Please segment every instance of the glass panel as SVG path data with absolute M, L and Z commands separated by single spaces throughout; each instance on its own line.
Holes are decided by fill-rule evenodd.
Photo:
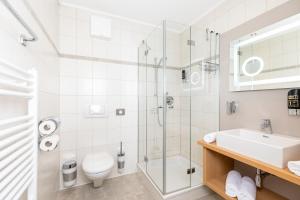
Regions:
M 197 141 L 203 138 L 206 133 L 217 131 L 219 130 L 219 56 L 219 35 L 214 32 L 208 31 L 202 26 L 191 26 L 191 37 L 195 44 L 191 46 L 191 66 L 189 78 L 190 78 L 191 100 L 191 165 L 196 167 L 195 173 L 192 174 L 191 181 L 191 186 L 194 186 L 202 184 L 202 165 L 203 167 L 202 159 L 203 155 L 202 148 L 197 143 Z
M 218 87 L 219 83 L 219 54 L 218 50 L 219 46 L 219 37 L 213 32 L 211 33 L 202 27 L 189 27 L 173 22 L 168 21 L 155 28 L 143 42 L 139 48 L 139 145 L 139 163 L 140 165 L 164 195 L 165 194 L 202 184 L 202 150 L 196 142 L 202 138 L 205 133 L 215 131 L 219 129 L 219 95 Z
M 164 126 L 163 117 L 163 72 L 162 68 L 163 64 L 163 29 L 161 24 L 160 26 L 153 30 L 149 36 L 146 40 L 147 48 L 147 65 L 146 69 L 147 79 L 146 83 L 147 85 L 146 91 L 147 113 L 147 156 L 148 160 L 147 165 L 147 172 L 152 180 L 163 193 L 163 124 Z
M 191 163 L 190 146 L 191 148 L 190 125 L 191 120 L 190 113 L 190 92 L 189 83 L 185 83 L 185 89 L 181 86 L 186 82 L 182 78 L 182 69 L 188 72 L 190 69 L 190 47 L 189 43 L 190 39 L 190 29 L 181 24 L 167 21 L 166 26 L 166 56 L 165 85 L 166 105 L 165 109 L 166 115 L 166 189 L 166 193 L 170 193 L 182 189 L 190 187 L 191 183 Z M 181 60 L 184 56 L 185 59 Z
M 146 61 L 146 50 L 147 50 L 145 41 L 144 40 L 140 46 L 139 45 L 138 52 L 138 92 L 139 90 L 138 97 L 138 134 L 139 132 L 138 139 L 138 162 L 140 167 L 145 171 L 146 169 L 145 156 L 147 155 L 146 148 L 146 127 L 147 123 L 146 110 Z

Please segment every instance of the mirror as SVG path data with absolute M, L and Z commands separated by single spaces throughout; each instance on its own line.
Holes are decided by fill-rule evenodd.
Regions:
M 244 75 L 250 77 L 254 77 L 260 74 L 262 71 L 264 67 L 264 62 L 262 58 L 258 57 L 249 57 L 249 58 L 245 60 L 242 66 L 242 71 Z
M 300 87 L 300 14 L 299 14 L 278 22 L 248 35 L 238 38 L 230 43 L 231 62 L 230 69 L 230 90 L 235 91 L 258 90 Z

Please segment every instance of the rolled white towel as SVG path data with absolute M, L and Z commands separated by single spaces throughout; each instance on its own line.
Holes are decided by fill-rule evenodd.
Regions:
M 225 192 L 228 196 L 233 197 L 237 197 L 237 195 L 239 191 L 242 179 L 241 174 L 237 171 L 233 170 L 229 172 L 226 179 Z
M 255 200 L 256 198 L 256 186 L 253 180 L 249 177 L 243 177 L 239 193 L 238 192 L 237 199 L 240 200 Z
M 288 164 L 288 169 L 292 172 L 298 176 L 300 176 L 300 161 L 289 161 Z
M 215 133 L 210 133 L 205 135 L 204 138 L 203 138 L 206 143 L 212 143 L 216 141 L 216 137 L 217 133 L 213 132 Z

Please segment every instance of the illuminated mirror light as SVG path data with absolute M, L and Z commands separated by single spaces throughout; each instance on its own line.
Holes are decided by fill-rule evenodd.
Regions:
M 289 20 L 284 20 L 277 24 L 275 24 L 268 28 L 261 31 L 255 32 L 258 34 L 253 35 L 253 37 L 248 36 L 238 40 L 233 41 L 232 46 L 233 71 L 233 84 L 236 89 L 239 90 L 243 87 L 251 86 L 256 85 L 268 85 L 281 83 L 285 83 L 300 82 L 300 75 L 290 76 L 285 76 L 277 78 L 269 78 L 261 80 L 241 81 L 240 78 L 240 73 L 245 75 L 249 74 L 253 76 L 253 75 L 257 76 L 251 71 L 249 72 L 247 67 L 245 65 L 245 70 L 242 71 L 240 64 L 240 60 L 239 51 L 240 48 L 248 45 L 262 41 L 266 39 L 278 36 L 292 30 L 300 29 L 300 21 L 299 19 L 300 15 L 298 14 L 293 17 L 288 19 Z
M 264 67 L 264 62 L 260 57 L 252 56 L 254 57 L 249 57 L 249 58 L 245 60 L 242 66 L 242 70 L 243 74 L 249 77 L 254 77 L 261 73 Z
M 191 83 L 192 85 L 196 85 L 200 83 L 201 79 L 201 76 L 199 72 L 193 72 L 191 75 Z

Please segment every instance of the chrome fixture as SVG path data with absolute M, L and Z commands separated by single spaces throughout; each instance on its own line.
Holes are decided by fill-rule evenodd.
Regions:
M 266 131 L 268 128 L 268 133 L 272 134 L 273 132 L 271 121 L 270 119 L 263 119 L 261 125 L 261 129 L 262 131 Z
M 229 115 L 235 114 L 237 111 L 238 103 L 237 105 L 236 101 L 227 101 L 226 104 L 226 113 Z
M 36 34 L 35 33 L 23 19 L 11 5 L 8 1 L 9 0 L 2 0 L 1 2 L 19 22 L 26 30 L 31 36 L 32 37 L 28 37 L 23 34 L 20 35 L 20 43 L 24 46 L 28 45 L 27 44 L 27 42 L 33 42 L 38 40 L 38 38 Z
M 213 30 L 211 30 L 207 28 L 206 31 L 206 41 L 209 42 L 209 56 L 207 59 L 206 58 L 202 64 L 205 71 L 209 73 L 213 72 L 216 73 L 219 68 L 219 62 L 218 58 L 219 50 L 219 40 L 220 34 Z
M 168 108 L 173 109 L 174 107 L 174 98 L 171 96 L 167 96 L 166 99 L 166 103 L 168 107 Z
M 161 58 L 158 62 L 158 60 L 155 56 L 154 60 L 155 72 L 155 92 L 154 96 L 156 97 L 156 107 L 157 121 L 159 126 L 161 127 L 164 125 L 161 123 L 160 114 L 160 109 L 164 109 L 162 108 L 164 107 L 159 105 L 158 88 L 158 70 L 163 60 L 163 58 Z
M 256 187 L 261 188 L 263 187 L 263 180 L 266 176 L 270 175 L 270 174 L 259 169 L 256 169 L 256 173 L 255 180 Z

